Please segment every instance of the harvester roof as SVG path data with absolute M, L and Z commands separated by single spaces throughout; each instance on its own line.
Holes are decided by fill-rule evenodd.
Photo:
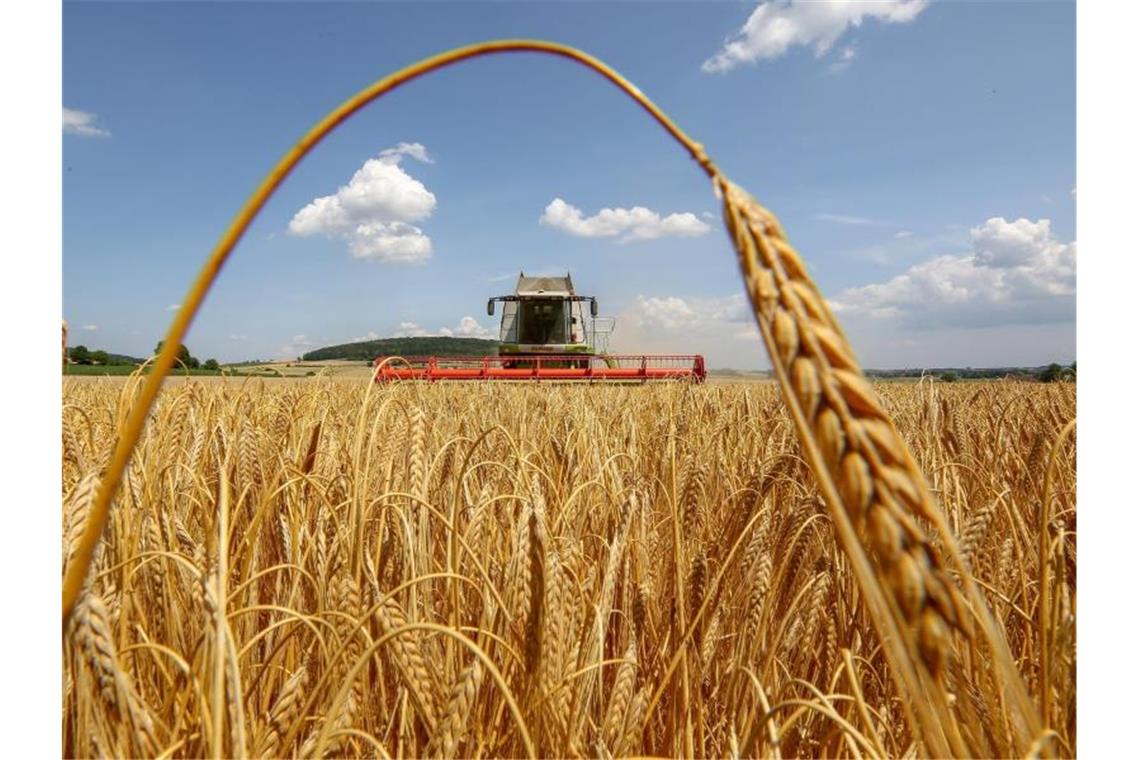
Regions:
M 529 277 L 520 272 L 516 288 L 516 296 L 569 296 L 574 295 L 574 289 L 569 273 L 565 276 L 547 276 Z

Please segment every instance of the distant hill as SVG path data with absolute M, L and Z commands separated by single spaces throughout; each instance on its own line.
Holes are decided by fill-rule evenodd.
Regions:
M 323 347 L 304 354 L 301 358 L 306 361 L 332 360 L 336 359 L 370 361 L 380 356 L 409 356 L 430 355 L 475 356 L 493 355 L 497 353 L 498 341 L 485 339 L 442 337 L 410 337 L 406 338 L 391 338 Z
M 135 357 L 120 354 L 108 353 L 109 362 L 113 364 L 140 364 L 146 360 Z
M 107 352 L 106 365 L 135 365 L 140 364 L 145 360 L 135 357 L 114 353 Z M 68 357 L 74 360 L 76 346 L 68 346 L 67 351 Z M 100 349 L 87 349 L 87 355 L 89 356 Z
M 915 368 L 889 369 L 864 369 L 865 374 L 869 377 L 886 379 L 891 378 L 917 378 L 927 375 L 940 376 L 944 374 L 955 374 L 961 379 L 993 379 L 1006 377 L 1037 376 L 1047 369 L 1046 365 L 1036 367 L 993 367 L 989 368 L 959 367 Z

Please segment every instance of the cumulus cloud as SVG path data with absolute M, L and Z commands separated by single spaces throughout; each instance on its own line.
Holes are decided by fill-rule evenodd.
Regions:
M 432 161 L 420 143 L 400 143 L 396 147 L 383 150 L 377 158 L 370 159 L 333 195 L 318 197 L 296 213 L 289 224 L 289 233 L 298 236 L 320 235 L 345 241 L 352 257 L 386 262 L 411 263 L 426 260 L 432 253 L 431 239 L 414 223 L 427 219 L 435 210 L 436 198 L 422 183 L 409 175 L 399 164 L 406 155 L 427 164 Z
M 415 322 L 411 321 L 402 321 L 396 330 L 391 333 L 390 337 L 421 337 L 430 335 L 432 334 Z
M 299 334 L 293 336 L 289 343 L 281 347 L 279 351 L 279 357 L 292 358 L 300 356 L 309 350 L 314 347 L 314 343 L 303 334 Z
M 813 46 L 817 58 L 827 53 L 849 27 L 859 27 L 867 18 L 889 23 L 906 23 L 915 19 L 928 5 L 927 0 L 770 0 L 757 6 L 740 30 L 726 41 L 720 51 L 702 64 L 704 72 L 725 72 L 745 63 L 780 58 L 793 46 Z M 839 64 L 849 64 L 855 56 L 855 48 L 849 47 L 841 53 Z
M 898 319 L 912 321 L 915 326 L 992 326 L 1021 323 L 1044 323 L 1072 321 L 1075 310 L 1076 242 L 1063 243 L 1054 238 L 1048 218 L 1033 222 L 1023 218 L 1010 221 L 997 216 L 970 230 L 972 253 L 938 256 L 913 266 L 889 281 L 845 289 L 831 303 L 836 312 L 876 319 Z
M 86 137 L 108 137 L 112 134 L 106 129 L 96 125 L 98 118 L 96 114 L 79 110 L 63 107 L 63 133 Z
M 633 315 L 638 324 L 669 329 L 693 325 L 698 320 L 696 312 L 684 299 L 676 296 L 660 297 L 647 297 L 639 295 L 635 301 Z
M 743 293 L 720 297 L 637 296 L 628 315 L 636 327 L 661 331 L 710 332 L 737 337 L 752 337 L 754 333 L 754 319 L 747 301 Z
M 81 329 L 88 331 L 94 331 L 98 330 L 97 325 L 91 324 L 85 324 L 87 325 L 82 325 Z
M 593 216 L 585 217 L 582 211 L 559 198 L 555 198 L 546 208 L 540 219 L 540 223 L 579 237 L 620 237 L 621 241 L 656 239 L 667 236 L 698 236 L 709 232 L 711 227 L 691 212 L 673 213 L 665 217 L 647 208 L 639 206 L 628 209 L 614 208 L 604 208 Z
M 391 333 L 390 337 L 450 337 L 473 338 L 492 338 L 496 336 L 497 332 L 481 325 L 473 316 L 463 316 L 454 327 L 441 326 L 433 332 L 412 321 L 402 321 L 396 330 Z M 368 335 L 375 335 L 373 332 Z
M 480 324 L 476 319 L 470 316 L 464 316 L 459 322 L 454 331 L 455 335 L 461 337 L 484 338 L 493 337 L 494 332 Z
M 697 296 L 673 293 L 637 296 L 618 312 L 616 328 L 609 347 L 614 353 L 687 354 L 702 354 L 711 367 L 734 367 L 761 368 L 766 362 L 758 329 L 746 296 L 742 293 L 717 296 Z
M 164 310 L 168 312 L 172 312 L 176 311 L 181 307 L 181 303 L 175 303 L 167 306 Z

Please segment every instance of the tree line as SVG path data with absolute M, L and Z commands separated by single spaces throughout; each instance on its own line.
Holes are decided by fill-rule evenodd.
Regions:
M 220 365 L 216 360 L 212 358 L 202 362 L 191 354 L 189 350 L 184 344 L 180 344 L 176 362 L 189 369 L 195 369 L 218 370 Z M 156 357 L 162 350 L 164 345 L 164 341 L 159 341 L 156 346 L 153 353 Z
M 109 353 L 103 350 L 91 350 L 83 344 L 66 349 L 69 362 L 80 365 L 122 366 L 142 364 L 142 360 L 128 356 Z M 220 366 L 216 359 L 211 358 L 201 362 L 198 358 L 193 356 L 185 345 L 180 344 L 177 363 L 189 369 L 219 370 Z M 160 340 L 154 349 L 154 356 L 161 352 L 164 342 Z

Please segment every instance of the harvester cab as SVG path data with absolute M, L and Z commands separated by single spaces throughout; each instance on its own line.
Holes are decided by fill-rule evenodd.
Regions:
M 529 277 L 520 271 L 514 294 L 491 297 L 487 303 L 487 315 L 494 316 L 497 302 L 503 303 L 497 355 L 476 357 L 439 356 L 417 357 L 378 357 L 375 362 L 377 381 L 404 380 L 544 380 L 596 382 L 642 382 L 668 380 L 704 381 L 707 372 L 701 355 L 618 355 L 609 353 L 608 344 L 615 325 L 615 318 L 599 316 L 597 298 L 576 294 L 570 275 Z
M 606 353 L 615 320 L 610 317 L 599 317 L 597 298 L 576 294 L 569 272 L 565 277 L 549 276 L 529 277 L 520 272 L 514 294 L 494 297 L 487 301 L 487 314 L 494 316 L 496 302 L 503 303 L 498 352 L 500 356 L 524 357 L 550 354 L 596 356 Z

